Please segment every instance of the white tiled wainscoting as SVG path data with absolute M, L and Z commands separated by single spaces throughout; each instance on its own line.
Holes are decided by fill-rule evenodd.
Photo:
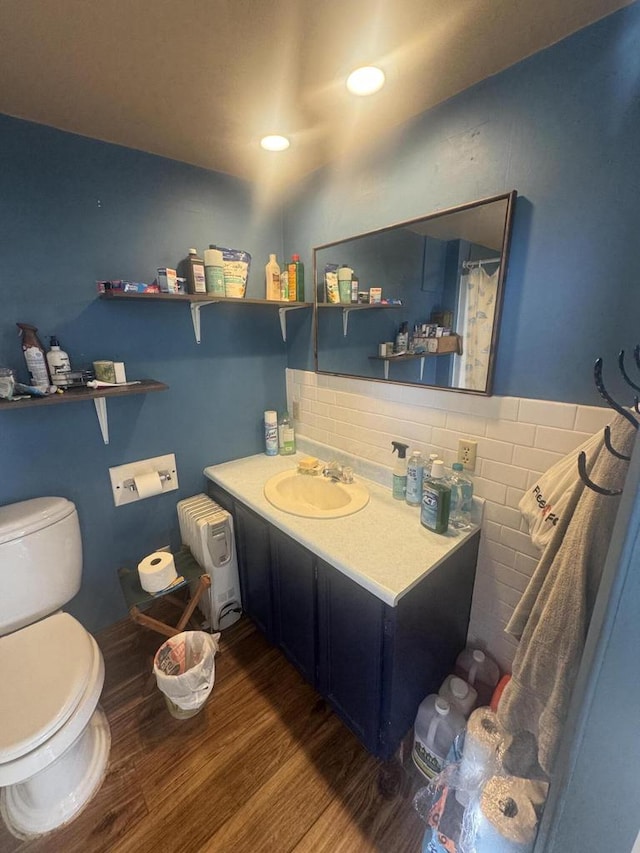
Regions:
M 475 493 L 486 501 L 469 634 L 469 639 L 492 654 L 504 670 L 509 670 L 517 643 L 503 631 L 537 563 L 538 552 L 531 542 L 517 506 L 526 489 L 533 485 L 540 474 L 610 421 L 610 409 L 512 397 L 486 397 L 319 374 L 311 372 L 287 369 L 287 395 L 289 411 L 297 410 L 296 429 L 300 435 L 356 456 L 392 467 L 391 440 L 398 439 L 427 454 L 438 452 L 448 467 L 456 460 L 458 438 L 471 438 L 478 442 L 477 466 L 473 475 Z

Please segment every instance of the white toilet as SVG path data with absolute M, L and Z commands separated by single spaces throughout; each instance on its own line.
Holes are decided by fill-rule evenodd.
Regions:
M 95 640 L 76 619 L 60 610 L 80 589 L 82 566 L 82 546 L 75 504 L 61 497 L 44 497 L 0 507 L 0 813 L 10 831 L 18 837 L 29 838 L 46 833 L 72 820 L 99 789 L 107 769 L 110 745 L 110 731 L 106 716 L 97 705 L 104 681 L 104 661 Z

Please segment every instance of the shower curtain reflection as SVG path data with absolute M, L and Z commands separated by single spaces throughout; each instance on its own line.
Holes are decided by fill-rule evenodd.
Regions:
M 480 264 L 461 277 L 457 330 L 463 341 L 463 352 L 456 360 L 454 371 L 454 384 L 462 389 L 483 391 L 486 387 L 490 361 L 493 330 L 500 270 L 498 265 L 490 275 Z

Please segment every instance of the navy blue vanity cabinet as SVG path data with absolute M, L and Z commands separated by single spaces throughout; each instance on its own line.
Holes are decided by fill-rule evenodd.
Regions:
M 383 675 L 384 619 L 385 606 L 381 600 L 319 558 L 317 564 L 318 585 L 317 589 L 318 611 L 318 688 L 336 711 L 372 753 L 379 754 L 379 740 Z
M 210 482 L 209 494 L 234 515 L 244 610 L 316 688 L 372 754 L 385 760 L 392 756 L 414 722 L 418 706 L 426 695 L 437 691 L 466 642 L 479 540 L 479 530 L 400 598 L 392 607 Z
M 243 611 L 252 618 L 269 639 L 273 639 L 273 607 L 271 583 L 270 526 L 263 518 L 235 500 L 233 512 L 235 524 L 235 535 L 238 560 Z
M 273 526 L 270 530 L 273 609 L 272 613 L 273 639 L 311 685 L 316 685 L 316 628 L 315 555 Z

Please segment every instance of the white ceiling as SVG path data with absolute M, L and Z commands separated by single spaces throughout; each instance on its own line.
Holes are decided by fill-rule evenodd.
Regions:
M 1 0 L 0 11 L 0 112 L 254 180 L 264 177 L 293 180 L 326 163 L 372 146 L 396 125 L 627 4 L 630 0 L 311 0 Z M 388 85 L 369 99 L 356 99 L 343 88 L 345 75 L 359 64 L 378 64 L 387 72 Z M 267 132 L 283 132 L 292 138 L 290 151 L 277 154 L 260 151 L 257 140 Z

